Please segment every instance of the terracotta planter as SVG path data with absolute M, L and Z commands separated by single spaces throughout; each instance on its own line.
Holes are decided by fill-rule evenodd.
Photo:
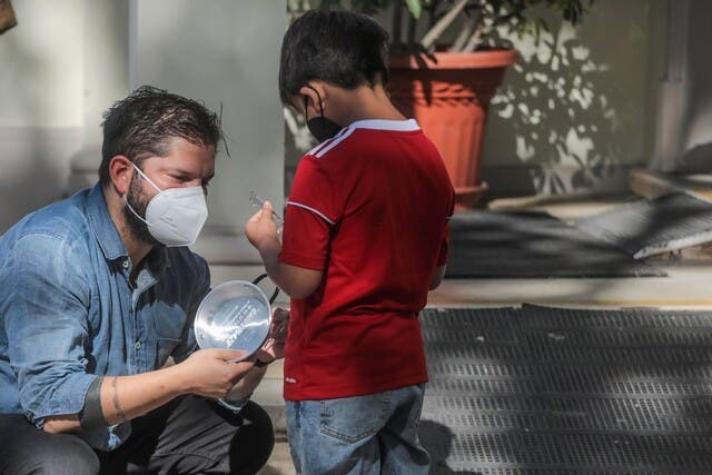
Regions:
M 390 60 L 390 73 L 389 88 L 393 102 L 405 116 L 417 119 L 423 129 L 440 150 L 457 195 L 458 208 L 472 207 L 487 187 L 480 179 L 480 159 L 483 142 L 483 134 L 489 103 L 503 79 L 507 67 L 514 63 L 518 57 L 516 50 L 495 50 L 475 53 L 434 53 L 434 61 L 422 55 L 392 56 Z

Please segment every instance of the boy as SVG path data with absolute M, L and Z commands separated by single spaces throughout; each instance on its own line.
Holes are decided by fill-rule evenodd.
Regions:
M 281 245 L 269 202 L 247 222 L 246 235 L 261 254 L 269 277 L 292 298 L 284 377 L 290 447 L 297 471 L 303 474 L 391 473 L 416 474 L 429 472 L 429 456 L 418 441 L 417 432 L 427 374 L 418 314 L 425 305 L 428 291 L 441 283 L 446 263 L 447 221 L 453 206 L 453 190 L 440 156 L 414 120 L 406 120 L 390 102 L 385 90 L 387 33 L 369 17 L 343 11 L 333 12 L 316 11 L 305 14 L 290 27 L 283 41 L 279 82 L 282 101 L 304 114 L 314 136 L 322 142 L 301 160 L 287 204 Z

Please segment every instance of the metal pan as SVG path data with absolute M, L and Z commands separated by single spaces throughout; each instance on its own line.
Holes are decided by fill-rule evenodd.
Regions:
M 272 299 L 268 299 L 262 290 L 256 285 L 247 281 L 236 280 L 226 282 L 212 289 L 201 302 L 196 313 L 194 324 L 195 336 L 200 348 L 216 348 L 241 350 L 246 352 L 245 358 L 252 356 L 264 343 L 269 333 L 272 315 L 270 303 L 276 298 L 276 291 Z M 263 279 L 262 275 L 256 282 Z

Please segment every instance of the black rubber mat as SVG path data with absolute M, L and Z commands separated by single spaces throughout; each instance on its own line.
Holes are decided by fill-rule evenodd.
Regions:
M 600 214 L 581 219 L 576 223 L 579 228 L 592 235 L 608 242 L 622 249 L 637 259 L 698 245 L 712 241 L 712 204 L 685 194 L 672 194 L 650 200 L 641 200 L 626 204 Z
M 569 278 L 602 277 L 657 277 L 666 275 L 663 271 L 636 261 L 621 249 L 544 213 L 524 213 L 476 211 L 471 213 L 455 215 L 450 222 L 451 236 L 450 254 L 448 261 L 447 278 Z
M 639 309 L 615 311 L 572 310 L 527 306 L 522 308 L 478 309 L 430 309 L 423 312 L 422 319 L 431 380 L 427 389 L 420 434 L 433 459 L 433 473 L 440 474 L 614 474 L 712 474 L 712 312 L 669 312 Z

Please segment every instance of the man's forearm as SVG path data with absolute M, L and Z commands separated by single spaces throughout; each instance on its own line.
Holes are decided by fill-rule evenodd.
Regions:
M 127 421 L 143 415 L 163 405 L 178 396 L 187 393 L 185 383 L 182 378 L 180 366 L 176 365 L 158 370 L 137 375 L 118 377 L 104 377 L 100 395 L 102 412 L 107 423 L 111 425 Z
M 165 404 L 176 397 L 187 392 L 178 365 L 137 375 L 125 376 L 107 376 L 102 378 L 99 398 L 103 417 L 107 425 L 111 425 L 127 421 L 145 414 Z M 81 427 L 78 414 L 63 415 L 46 417 L 44 431 L 53 433 L 77 431 Z

